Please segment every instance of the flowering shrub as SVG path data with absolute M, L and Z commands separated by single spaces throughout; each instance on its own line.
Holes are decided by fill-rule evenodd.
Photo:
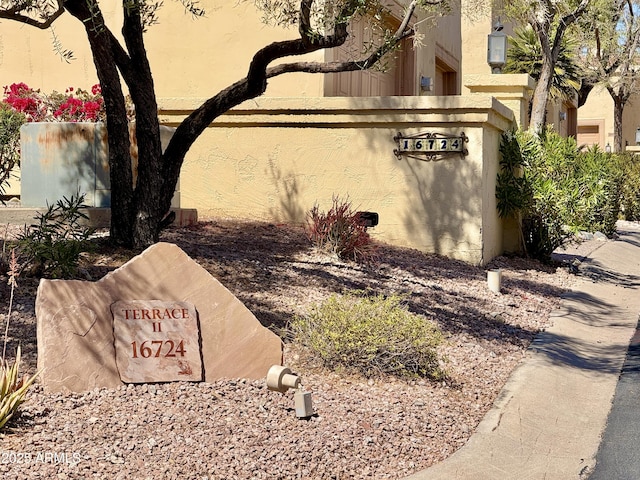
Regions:
M 104 103 L 101 93 L 100 85 L 94 85 L 90 92 L 82 89 L 68 88 L 63 94 L 55 91 L 50 94 L 45 94 L 38 90 L 33 89 L 21 82 L 4 87 L 4 102 L 8 104 L 15 110 L 24 114 L 28 122 L 60 121 L 65 122 L 93 122 L 104 121 L 105 117 Z
M 42 109 L 41 107 L 45 105 L 36 98 L 36 92 L 32 90 L 24 83 L 14 83 L 8 87 L 4 86 L 4 102 L 8 104 L 16 111 L 23 113 L 26 117 L 28 121 L 39 121 L 43 115 Z

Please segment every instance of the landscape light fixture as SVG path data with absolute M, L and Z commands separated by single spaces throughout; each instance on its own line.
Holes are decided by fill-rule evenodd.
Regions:
M 610 153 L 612 152 L 612 148 L 610 144 L 608 142 L 605 147 L 605 153 Z
M 268 371 L 266 379 L 267 386 L 269 390 L 285 393 L 289 389 L 295 389 L 294 401 L 296 417 L 303 419 L 307 419 L 314 415 L 312 404 L 311 393 L 304 390 L 301 383 L 301 378 L 297 375 L 292 373 L 290 369 L 286 367 L 278 365 L 273 365 Z
M 500 74 L 506 62 L 508 40 L 506 34 L 502 31 L 504 27 L 501 22 L 499 16 L 493 30 L 488 36 L 487 61 L 491 68 L 493 74 Z

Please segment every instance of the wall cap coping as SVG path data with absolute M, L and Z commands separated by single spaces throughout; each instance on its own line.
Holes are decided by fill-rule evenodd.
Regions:
M 326 126 L 340 124 L 379 125 L 403 123 L 410 124 L 489 124 L 500 129 L 509 129 L 508 125 L 515 122 L 515 116 L 512 110 L 493 97 L 476 95 L 459 96 L 361 97 L 263 97 L 245 102 L 219 117 L 213 122 L 212 126 L 253 126 L 279 124 L 284 126 L 309 125 L 322 125 Z M 205 99 L 172 97 L 158 99 L 159 113 L 162 123 L 166 125 L 175 125 L 205 101 Z
M 536 86 L 536 81 L 528 74 L 470 74 L 464 76 L 463 81 L 464 86 L 468 88 L 473 92 L 492 92 L 515 91 L 523 90 L 526 91 L 533 91 Z

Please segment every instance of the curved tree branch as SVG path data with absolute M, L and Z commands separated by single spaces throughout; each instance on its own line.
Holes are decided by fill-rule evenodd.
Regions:
M 14 4 L 11 8 L 0 9 L 0 19 L 7 19 L 15 21 L 41 29 L 48 29 L 54 22 L 58 18 L 65 12 L 63 0 L 56 0 L 57 7 L 48 11 L 44 6 L 42 10 L 38 10 L 33 1 L 28 0 Z M 27 14 L 30 10 L 36 13 L 36 18 Z
M 295 62 L 278 65 L 267 69 L 267 78 L 272 78 L 287 73 L 301 72 L 308 73 L 336 73 L 369 69 L 374 65 L 387 53 L 395 49 L 402 40 L 413 35 L 414 31 L 411 29 L 406 31 L 403 35 L 396 38 L 390 43 L 386 43 L 378 48 L 368 57 L 362 60 L 338 62 Z
M 182 158 L 196 139 L 213 120 L 223 113 L 245 101 L 260 96 L 266 89 L 267 79 L 290 72 L 325 73 L 360 70 L 370 68 L 404 39 L 414 34 L 414 28 L 408 27 L 418 5 L 418 0 L 414 0 L 408 5 L 402 20 L 394 35 L 365 59 L 355 61 L 337 62 L 297 62 L 287 63 L 270 68 L 268 66 L 274 61 L 286 57 L 299 56 L 327 48 L 333 48 L 344 44 L 348 35 L 346 21 L 337 21 L 332 35 L 321 35 L 314 31 L 312 35 L 305 34 L 311 29 L 309 14 L 313 0 L 301 0 L 300 22 L 302 26 L 300 30 L 301 38 L 294 40 L 275 42 L 259 50 L 252 59 L 247 76 L 217 94 L 191 113 L 176 130 L 165 152 L 165 158 Z M 348 0 L 336 19 L 349 18 L 360 8 L 358 0 Z M 169 169 L 179 169 L 181 165 L 169 165 Z M 439 4 L 442 0 L 431 0 L 427 3 Z

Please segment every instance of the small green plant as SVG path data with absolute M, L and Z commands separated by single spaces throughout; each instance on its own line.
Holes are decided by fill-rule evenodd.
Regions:
M 10 180 L 13 171 L 15 167 L 19 166 L 20 160 L 19 137 L 20 126 L 26 122 L 26 118 L 24 114 L 14 111 L 10 106 L 3 102 L 0 102 L 0 194 L 4 194 Z
M 311 241 L 318 249 L 335 254 L 339 259 L 367 263 L 375 260 L 377 249 L 371 238 L 363 221 L 360 217 L 360 213 L 353 211 L 351 201 L 343 200 L 334 195 L 332 206 L 328 212 L 321 212 L 316 204 L 307 215 L 307 232 Z
M 30 265 L 30 273 L 34 275 L 56 278 L 69 278 L 75 275 L 81 253 L 88 251 L 90 246 L 89 239 L 95 230 L 82 222 L 89 219 L 82 209 L 87 207 L 84 203 L 84 194 L 78 194 L 69 198 L 64 197 L 53 205 L 49 205 L 45 213 L 38 213 L 36 217 L 38 223 L 25 228 L 24 232 L 18 237 L 18 249 L 26 264 Z
M 411 313 L 398 295 L 383 296 L 379 295 L 369 297 L 349 293 L 341 296 L 335 294 L 322 303 L 312 306 L 310 313 L 304 316 L 296 316 L 289 325 L 294 339 L 309 351 L 313 357 L 329 368 L 356 371 L 367 377 L 385 374 L 400 376 L 416 376 L 440 379 L 446 376 L 439 363 L 436 348 L 444 338 L 438 327 L 423 316 Z
M 21 404 L 25 401 L 27 392 L 37 377 L 38 373 L 30 377 L 25 376 L 20 378 L 19 373 L 19 369 L 21 358 L 21 350 L 18 346 L 13 366 L 10 366 L 5 357 L 8 338 L 9 324 L 11 315 L 14 292 L 17 285 L 16 279 L 19 273 L 19 269 L 14 249 L 11 256 L 9 275 L 10 297 L 7 317 L 6 318 L 3 348 L 0 370 L 0 429 L 2 429 L 6 424 L 17 412 Z

